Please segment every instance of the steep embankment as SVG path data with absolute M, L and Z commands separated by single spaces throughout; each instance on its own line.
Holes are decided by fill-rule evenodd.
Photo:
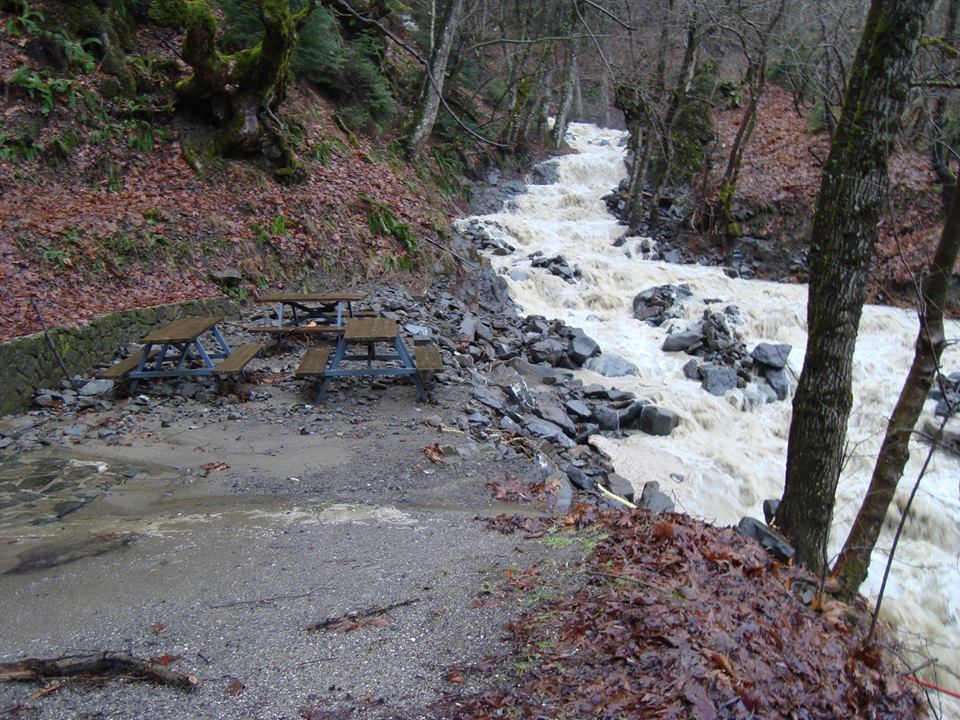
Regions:
M 454 210 L 453 202 L 437 189 L 433 178 L 440 173 L 431 161 L 409 166 L 385 148 L 385 138 L 375 142 L 346 131 L 336 118 L 334 107 L 307 88 L 292 88 L 283 107 L 283 122 L 302 162 L 304 182 L 284 186 L 272 176 L 268 157 L 240 160 L 218 159 L 203 149 L 211 129 L 173 113 L 169 86 L 178 74 L 159 70 L 177 64 L 175 44 L 150 28 L 137 32 L 138 57 L 154 57 L 155 92 L 139 94 L 136 99 L 104 99 L 104 88 L 112 79 L 99 65 L 86 72 L 55 68 L 37 49 L 36 37 L 26 32 L 0 37 L 0 74 L 5 90 L 0 99 L 0 341 L 41 329 L 28 297 L 35 294 L 49 325 L 71 325 L 107 311 L 208 296 L 222 291 L 225 282 L 240 296 L 259 286 L 316 287 L 324 276 L 335 276 L 338 284 L 401 270 L 409 280 L 432 269 L 439 258 L 420 237 L 440 234 Z M 212 273 L 230 270 L 229 277 L 215 281 Z M 0 12 L 0 25 L 15 17 Z

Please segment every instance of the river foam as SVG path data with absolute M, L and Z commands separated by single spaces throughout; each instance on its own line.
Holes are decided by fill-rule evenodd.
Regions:
M 566 139 L 580 153 L 559 157 L 559 183 L 531 186 L 503 212 L 472 218 L 517 249 L 512 255 L 489 258 L 507 280 L 512 296 L 525 313 L 560 318 L 597 340 L 604 352 L 617 354 L 637 366 L 638 375 L 608 378 L 581 370 L 580 379 L 629 391 L 678 412 L 682 422 L 669 438 L 635 433 L 624 439 L 594 438 L 619 471 L 639 489 L 649 480 L 656 480 L 686 513 L 719 525 L 735 524 L 744 514 L 762 518 L 761 502 L 782 494 L 791 401 L 754 406 L 740 389 L 715 398 L 682 374 L 689 355 L 660 351 L 668 326 L 656 329 L 632 318 L 632 297 L 653 285 L 688 283 L 694 296 L 684 303 L 684 317 L 674 322 L 680 328 L 701 317 L 706 306 L 718 311 L 733 303 L 739 310 L 740 322 L 734 327 L 749 349 L 762 340 L 793 345 L 787 369 L 794 389 L 801 369 L 806 342 L 806 286 L 729 278 L 718 268 L 641 260 L 637 248 L 641 238 L 631 239 L 618 249 L 611 244 L 624 230 L 607 212 L 602 199 L 625 175 L 622 132 L 573 123 Z M 960 692 L 960 459 L 939 451 L 934 456 L 914 504 L 895 560 L 882 612 L 911 652 L 909 657 L 934 656 L 941 662 L 925 677 Z M 885 427 L 911 361 L 918 324 L 915 312 L 869 305 L 864 309 L 854 360 L 854 407 L 848 429 L 848 459 L 838 489 L 830 552 L 839 550 L 867 487 Z M 911 444 L 911 456 L 862 591 L 873 600 L 878 591 L 893 532 L 929 447 L 918 441 Z M 581 270 L 581 279 L 573 285 L 541 268 L 531 268 L 528 254 L 539 251 L 548 256 L 560 254 Z M 960 345 L 950 345 L 942 358 L 945 369 L 960 369 Z M 960 338 L 960 323 L 947 324 L 947 338 Z M 957 706 L 944 709 L 958 718 Z

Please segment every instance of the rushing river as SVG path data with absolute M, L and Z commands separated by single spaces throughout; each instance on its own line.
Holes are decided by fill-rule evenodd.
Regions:
M 761 501 L 781 496 L 791 409 L 790 400 L 756 406 L 738 389 L 717 398 L 683 376 L 682 368 L 691 356 L 659 350 L 671 323 L 657 329 L 632 318 L 632 297 L 654 285 L 688 283 L 694 295 L 684 303 L 684 317 L 672 323 L 681 329 L 701 317 L 709 299 L 714 311 L 735 303 L 742 319 L 734 327 L 750 350 L 761 340 L 793 345 L 788 366 L 793 391 L 801 369 L 806 341 L 805 318 L 807 286 L 728 278 L 719 268 L 642 260 L 638 251 L 639 237 L 618 248 L 611 243 L 625 231 L 607 212 L 602 199 L 625 175 L 622 133 L 574 123 L 566 139 L 580 153 L 559 158 L 559 183 L 532 186 L 500 213 L 472 218 L 517 249 L 514 253 L 489 259 L 507 279 L 512 296 L 526 314 L 539 314 L 580 327 L 607 352 L 621 356 L 638 367 L 638 375 L 607 378 L 582 370 L 581 379 L 627 390 L 678 412 L 682 423 L 668 438 L 635 433 L 621 440 L 602 438 L 599 443 L 618 469 L 639 490 L 647 480 L 657 480 L 683 511 L 715 524 L 734 524 L 745 514 L 762 519 Z M 914 503 L 897 553 L 883 608 L 884 617 L 894 624 L 904 644 L 941 661 L 929 677 L 960 692 L 960 459 L 937 451 Z M 866 489 L 888 418 L 911 362 L 918 323 L 914 312 L 870 305 L 864 309 L 854 362 L 854 407 L 848 430 L 849 458 L 839 485 L 830 552 L 839 550 Z M 911 457 L 863 590 L 872 599 L 877 594 L 896 522 L 929 447 L 917 441 L 911 445 Z M 528 254 L 562 255 L 583 274 L 573 285 L 541 268 L 531 268 Z M 960 371 L 960 345 L 950 345 L 943 357 L 944 368 Z M 947 326 L 947 338 L 960 338 L 960 324 L 953 322 Z

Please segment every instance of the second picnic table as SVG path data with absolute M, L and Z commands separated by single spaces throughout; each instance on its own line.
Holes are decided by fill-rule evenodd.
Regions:
M 317 396 L 317 401 L 323 401 L 334 377 L 377 376 L 411 376 L 420 399 L 426 402 L 427 394 L 419 373 L 440 369 L 442 364 L 435 346 L 416 346 L 414 351 L 417 357 L 416 364 L 400 335 L 397 321 L 386 318 L 352 318 L 346 322 L 343 333 L 339 335 L 331 360 L 329 347 L 312 348 L 307 351 L 296 372 L 297 377 L 316 377 L 322 379 L 322 384 Z M 366 345 L 366 352 L 362 354 L 347 354 L 350 343 Z M 366 361 L 366 367 L 353 368 L 341 367 L 344 360 Z M 392 344 L 393 353 L 377 353 L 377 343 Z M 374 362 L 399 362 L 401 365 L 373 367 Z
M 280 330 L 293 330 L 311 323 L 333 326 L 343 326 L 345 309 L 347 318 L 353 318 L 353 303 L 362 300 L 367 294 L 363 292 L 326 292 L 324 293 L 273 293 L 260 295 L 258 301 L 264 303 L 277 303 L 277 316 L 275 324 L 271 326 Z M 265 331 L 267 328 L 257 328 Z

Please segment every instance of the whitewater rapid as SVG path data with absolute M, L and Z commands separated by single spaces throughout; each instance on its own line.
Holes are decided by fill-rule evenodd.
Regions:
M 754 406 L 739 389 L 717 398 L 683 376 L 682 368 L 691 356 L 659 350 L 671 324 L 657 329 L 632 318 L 632 299 L 639 292 L 654 285 L 687 283 L 694 296 L 684 302 L 684 317 L 672 323 L 681 329 L 701 317 L 708 301 L 715 312 L 736 304 L 742 321 L 733 327 L 750 350 L 760 341 L 792 344 L 788 365 L 792 393 L 801 369 L 806 342 L 805 317 L 807 286 L 728 278 L 719 268 L 642 260 L 639 250 L 641 238 L 631 238 L 619 248 L 611 245 L 625 230 L 607 212 L 602 199 L 625 175 L 622 132 L 573 123 L 566 140 L 578 153 L 558 158 L 559 182 L 532 186 L 501 212 L 460 221 L 481 223 L 491 235 L 517 248 L 513 254 L 489 257 L 492 264 L 506 279 L 512 296 L 524 313 L 556 318 L 584 330 L 607 353 L 617 354 L 637 366 L 638 375 L 609 378 L 581 370 L 581 380 L 626 390 L 678 412 L 682 423 L 668 438 L 635 433 L 624 439 L 593 439 L 639 492 L 646 481 L 656 480 L 684 512 L 719 525 L 735 524 L 744 514 L 762 519 L 761 502 L 782 493 L 791 404 L 789 400 Z M 940 659 L 937 669 L 928 671 L 927 679 L 960 690 L 960 460 L 954 455 L 936 452 L 914 503 L 896 556 L 882 611 L 914 658 L 927 655 Z M 867 305 L 861 321 L 854 363 L 854 407 L 848 430 L 849 459 L 839 482 L 830 552 L 838 552 L 864 494 L 889 415 L 910 366 L 918 324 L 915 312 Z M 862 592 L 875 599 L 896 524 L 929 447 L 916 441 Z M 529 253 L 562 256 L 583 274 L 574 285 L 530 264 Z M 945 370 L 960 370 L 960 345 L 952 344 L 943 355 Z M 947 339 L 960 338 L 960 323 L 947 322 Z M 928 403 L 924 419 L 932 417 L 933 405 Z

